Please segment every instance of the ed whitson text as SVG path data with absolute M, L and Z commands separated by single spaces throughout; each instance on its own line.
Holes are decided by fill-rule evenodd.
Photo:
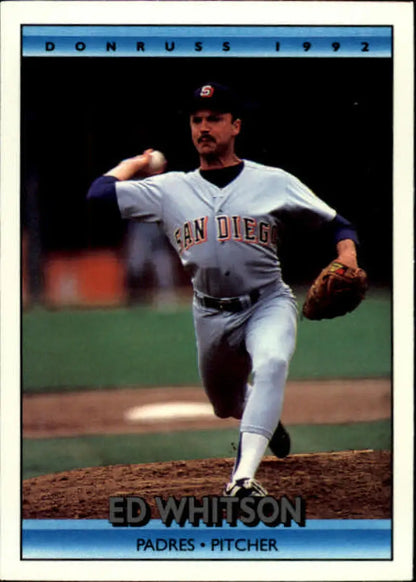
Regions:
M 157 513 L 163 524 L 169 528 L 173 522 L 183 527 L 186 523 L 196 527 L 201 523 L 211 527 L 221 527 L 224 521 L 233 527 L 241 523 L 252 528 L 261 522 L 270 528 L 280 524 L 289 527 L 294 523 L 304 528 L 306 510 L 305 501 L 300 495 L 291 500 L 284 496 L 278 499 L 270 496 L 260 498 L 250 497 L 241 499 L 234 497 L 205 496 L 200 500 L 193 496 L 188 496 L 179 498 L 171 497 L 163 498 L 158 496 L 154 498 Z M 144 498 L 135 496 L 126 497 L 109 497 L 109 521 L 114 526 L 144 526 L 151 520 L 151 508 Z

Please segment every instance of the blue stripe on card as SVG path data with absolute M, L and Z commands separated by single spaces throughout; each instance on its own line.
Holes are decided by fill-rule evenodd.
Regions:
M 167 57 L 172 56 L 185 57 L 225 57 L 230 56 L 257 57 L 391 57 L 392 32 L 390 27 L 381 26 L 377 27 L 325 27 L 243 26 L 239 27 L 233 26 L 212 27 L 208 26 L 75 26 L 23 26 L 23 56 L 81 56 L 115 57 L 119 56 L 154 57 Z
M 305 527 L 285 527 L 281 525 L 271 528 L 263 524 L 253 527 L 247 527 L 240 523 L 235 528 L 226 524 L 220 527 L 208 527 L 202 524 L 198 528 L 187 525 L 181 527 L 174 523 L 168 528 L 159 520 L 152 520 L 144 527 L 113 527 L 107 520 L 24 520 L 22 531 L 22 559 L 74 559 L 195 560 L 199 559 L 222 560 L 291 560 L 295 559 L 322 560 L 344 559 L 353 560 L 391 560 L 391 520 L 308 520 Z

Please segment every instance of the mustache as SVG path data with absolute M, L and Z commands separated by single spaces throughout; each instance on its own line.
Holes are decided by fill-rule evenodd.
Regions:
M 203 141 L 207 141 L 216 143 L 216 141 L 212 136 L 208 135 L 203 135 L 198 138 L 197 143 L 202 143 Z

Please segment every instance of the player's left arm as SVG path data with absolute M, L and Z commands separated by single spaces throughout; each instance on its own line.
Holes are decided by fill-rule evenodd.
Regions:
M 289 211 L 292 215 L 299 216 L 302 221 L 311 228 L 316 228 L 323 227 L 328 233 L 337 251 L 338 255 L 337 260 L 349 267 L 357 268 L 357 247 L 359 243 L 357 232 L 353 224 L 338 213 L 326 203 L 315 195 L 308 187 L 295 177 L 286 173 L 286 182 L 287 204 Z
M 358 268 L 357 257 L 358 236 L 355 227 L 350 222 L 337 213 L 335 217 L 330 223 L 329 227 L 332 231 L 338 255 L 337 260 L 338 261 L 352 268 Z

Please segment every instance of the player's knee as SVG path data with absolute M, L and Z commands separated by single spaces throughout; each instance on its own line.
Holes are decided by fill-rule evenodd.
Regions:
M 215 408 L 214 411 L 216 416 L 219 418 L 223 419 L 228 418 L 231 416 L 228 410 Z
M 283 374 L 287 371 L 289 364 L 289 359 L 281 355 L 270 352 L 266 352 L 259 357 L 256 366 L 256 373 L 262 372 L 270 374 Z
M 225 405 L 214 406 L 214 412 L 217 417 L 222 419 L 229 418 L 241 419 L 242 413 L 242 408 L 240 407 L 237 409 L 236 405 L 225 404 Z

